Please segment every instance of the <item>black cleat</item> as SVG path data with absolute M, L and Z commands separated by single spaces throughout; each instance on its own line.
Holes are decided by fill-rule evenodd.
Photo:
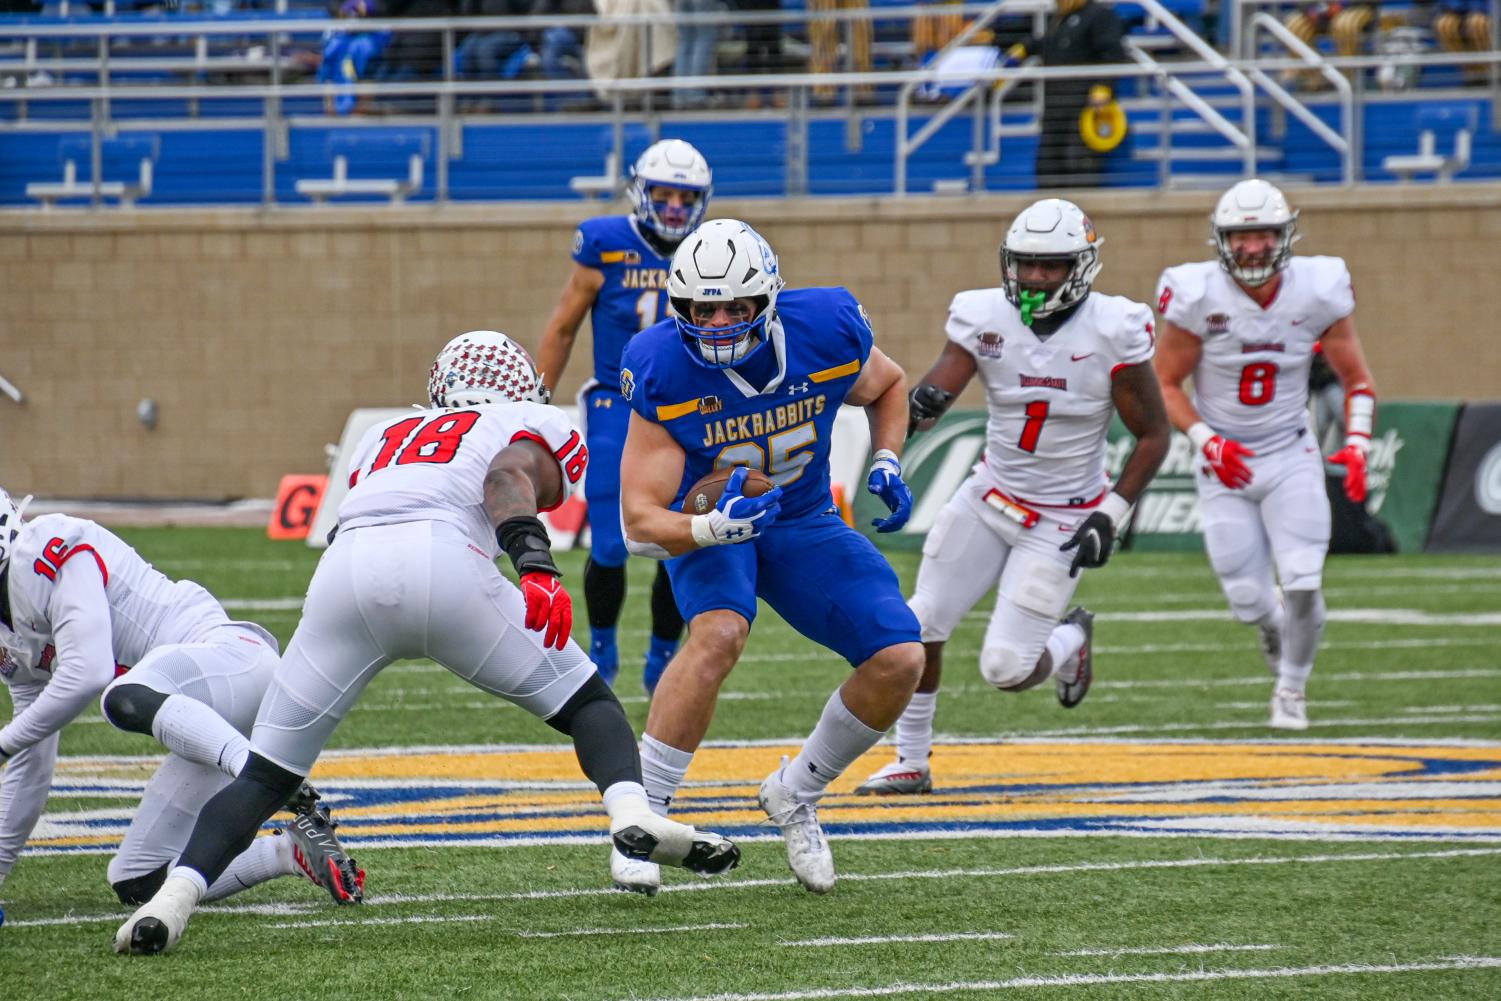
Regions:
M 1078 655 L 1079 661 L 1073 680 L 1066 680 L 1055 673 L 1057 699 L 1064 708 L 1072 708 L 1084 700 L 1092 682 L 1092 629 L 1095 616 L 1082 606 L 1076 606 L 1063 617 L 1061 623 L 1073 623 L 1082 629 L 1085 639 Z

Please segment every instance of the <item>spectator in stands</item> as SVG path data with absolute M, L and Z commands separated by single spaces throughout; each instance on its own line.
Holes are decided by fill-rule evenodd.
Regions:
M 341 28 L 325 31 L 317 74 L 318 82 L 350 85 L 374 75 L 374 67 L 391 41 L 392 31 L 371 32 Z M 359 98 L 346 86 L 330 97 L 325 98 L 325 112 L 347 115 L 361 108 L 366 99 Z M 341 21 L 356 20 L 377 15 L 376 0 L 344 0 L 333 14 Z
M 1114 100 L 1112 85 L 1103 80 L 1071 79 L 1049 81 L 1045 86 L 1040 140 L 1036 160 L 1036 181 L 1038 188 L 1099 186 L 1103 181 L 1104 155 L 1087 147 L 1081 135 L 1080 119 L 1086 107 L 1103 108 Z M 1091 0 L 1058 0 L 1056 14 L 1044 35 L 1011 45 L 1006 54 L 1006 64 L 1015 65 L 1032 53 L 1041 57 L 1044 66 L 1065 66 L 1119 64 L 1127 61 L 1122 44 L 1124 25 L 1114 10 Z
M 544 77 L 550 80 L 580 79 L 584 76 L 584 56 L 583 29 L 552 24 L 542 28 L 540 44 L 541 67 Z M 542 23 L 559 16 L 592 16 L 596 13 L 593 0 L 536 0 L 531 13 Z
M 746 71 L 752 73 L 767 73 L 778 72 L 783 69 L 783 56 L 782 41 L 785 25 L 780 23 L 755 23 L 743 25 L 743 35 L 746 46 Z M 750 12 L 780 11 L 782 6 L 780 0 L 729 0 L 734 9 Z
M 1285 25 L 1305 43 L 1314 46 L 1318 36 L 1327 34 L 1333 39 L 1336 55 L 1344 57 L 1361 54 L 1363 39 L 1377 22 L 1377 5 L 1373 3 L 1357 4 L 1330 2 L 1317 4 L 1296 10 L 1285 18 Z M 1319 73 L 1310 71 L 1299 71 L 1288 76 L 1290 80 L 1299 82 L 1307 89 L 1323 88 L 1327 83 Z
M 533 42 L 540 48 L 540 40 L 533 31 L 511 28 L 491 31 L 474 30 L 461 37 L 455 53 L 457 72 L 464 77 L 478 79 L 514 79 L 522 73 L 527 59 L 534 51 Z M 524 17 L 533 13 L 533 0 L 461 0 L 460 14 L 466 17 Z
M 841 38 L 847 39 L 849 59 L 847 68 L 853 72 L 871 72 L 872 66 L 873 22 L 868 18 L 840 21 L 825 19 L 809 21 L 810 57 L 809 70 L 814 73 L 828 73 L 836 71 Z M 841 9 L 852 10 L 864 10 L 869 8 L 869 0 L 807 0 L 807 10 L 811 13 L 829 12 Z M 830 103 L 834 97 L 834 89 L 831 85 L 814 87 L 813 97 L 816 103 Z M 869 86 L 857 88 L 856 97 L 862 99 L 866 98 L 873 92 Z
M 914 18 L 912 25 L 913 49 L 916 60 L 919 65 L 925 64 L 930 57 L 945 46 L 964 30 L 966 23 L 962 11 L 958 9 L 963 0 L 919 0 L 922 5 L 934 5 L 939 13 Z
M 673 65 L 677 40 L 676 29 L 669 16 L 671 12 L 667 0 L 594 0 L 602 22 L 589 29 L 585 55 L 588 76 L 597 83 L 596 90 L 602 99 L 608 99 L 612 91 L 607 82 L 619 79 L 641 78 L 664 72 Z M 610 20 L 618 15 L 659 15 L 649 26 L 615 24 Z
M 1439 0 L 1432 18 L 1432 28 L 1445 52 L 1483 52 L 1491 49 L 1492 25 L 1488 10 L 1488 0 Z M 1472 82 L 1483 81 L 1488 67 L 1485 63 L 1466 66 L 1466 77 Z
M 679 22 L 677 26 L 677 43 L 673 71 L 674 77 L 701 77 L 715 74 L 717 67 L 717 47 L 719 26 L 714 24 L 696 24 Z M 725 7 L 717 0 L 671 0 L 674 13 L 682 15 L 698 15 L 722 13 Z M 702 108 L 709 104 L 709 94 L 704 88 L 693 87 L 673 90 L 672 103 L 675 108 Z
M 384 82 L 395 82 L 436 79 L 442 75 L 443 67 L 442 34 L 435 32 L 396 32 L 381 62 L 378 75 Z M 460 16 L 462 0 L 383 0 L 380 16 L 390 18 L 444 18 Z

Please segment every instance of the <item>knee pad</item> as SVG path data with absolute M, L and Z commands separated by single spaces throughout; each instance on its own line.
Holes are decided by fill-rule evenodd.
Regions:
M 1020 688 L 1033 674 L 1036 664 L 1023 664 L 1020 650 L 1004 644 L 985 648 L 980 653 L 980 672 L 986 682 L 998 688 L 1011 690 Z
M 1228 579 L 1223 582 L 1223 587 L 1232 612 L 1237 621 L 1248 624 L 1253 624 L 1261 621 L 1271 614 L 1276 605 L 1275 594 L 1257 581 L 1246 579 Z
M 588 678 L 560 709 L 544 722 L 565 735 L 571 735 L 576 721 L 581 712 L 594 703 L 603 701 L 608 704 L 613 704 L 623 717 L 624 711 L 612 689 L 603 681 L 597 673 L 593 673 Z M 595 711 L 604 707 L 594 707 Z
M 139 906 L 150 900 L 163 885 L 169 873 L 172 863 L 163 863 L 160 867 L 144 875 L 112 882 L 112 887 L 121 903 L 128 906 Z
M 101 700 L 101 709 L 107 721 L 120 730 L 151 735 L 151 722 L 168 696 L 142 685 L 130 683 L 123 678 L 108 687 Z

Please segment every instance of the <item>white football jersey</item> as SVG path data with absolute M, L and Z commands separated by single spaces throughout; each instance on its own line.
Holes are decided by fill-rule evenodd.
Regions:
M 1122 297 L 1091 292 L 1057 331 L 1045 339 L 1038 338 L 998 287 L 960 292 L 951 303 L 947 337 L 974 357 L 987 393 L 989 412 L 984 463 L 996 486 L 1017 499 L 1047 506 L 1089 505 L 1109 488 L 1105 459 L 1108 427 L 1113 413 L 1112 380 L 1117 369 L 1151 360 L 1155 336 L 1149 307 Z
M 509 444 L 528 438 L 546 447 L 556 457 L 563 475 L 564 499 L 581 483 L 589 457 L 583 438 L 562 409 L 529 401 L 454 409 L 426 409 L 371 427 L 354 451 L 349 472 L 351 488 L 338 508 L 339 529 L 420 521 L 440 521 L 460 529 L 492 560 L 499 554 L 494 529 L 484 507 L 484 480 L 496 455 Z
M 1185 264 L 1164 270 L 1158 290 L 1158 309 L 1162 316 L 1202 341 L 1202 355 L 1193 375 L 1193 402 L 1203 420 L 1216 432 L 1258 451 L 1284 447 L 1308 429 L 1308 377 L 1315 343 L 1331 325 L 1354 312 L 1354 299 L 1350 275 L 1342 258 L 1319 256 L 1295 256 L 1281 274 L 1281 286 L 1264 310 L 1214 261 Z
M 47 682 L 54 675 L 54 631 L 67 621 L 90 631 L 108 629 L 115 665 L 126 668 L 136 665 L 152 648 L 169 643 L 193 643 L 230 621 L 216 599 L 196 582 L 172 580 L 155 569 L 125 542 L 95 522 L 51 513 L 26 522 L 18 538 L 9 568 L 8 581 L 12 630 L 2 637 L 12 656 L 0 662 L 0 675 L 17 683 Z M 101 575 L 109 610 L 109 622 L 77 621 L 80 610 L 64 604 L 58 596 L 58 581 L 64 567 Z

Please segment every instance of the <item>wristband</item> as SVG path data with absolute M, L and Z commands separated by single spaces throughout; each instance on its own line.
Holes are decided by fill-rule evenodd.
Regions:
M 536 516 L 518 516 L 504 520 L 496 529 L 496 539 L 501 548 L 505 551 L 519 575 L 536 572 L 548 574 L 554 577 L 561 577 L 562 573 L 554 563 L 550 549 L 550 540 L 545 527 Z
M 1347 436 L 1351 439 L 1362 439 L 1368 441 L 1372 436 L 1374 422 L 1375 398 L 1368 388 L 1361 386 L 1352 390 L 1346 397 L 1346 422 Z M 1349 441 L 1354 445 L 1362 442 Z
M 1198 421 L 1187 429 L 1186 434 L 1197 452 L 1203 452 L 1205 446 L 1215 435 L 1215 431 L 1202 421 Z
M 1118 526 L 1130 511 L 1131 503 L 1118 493 L 1112 491 L 1105 498 L 1094 510 L 1103 514 L 1108 518 L 1113 526 Z
M 884 448 L 876 451 L 872 458 L 872 465 L 885 461 L 889 461 L 897 466 L 898 470 L 900 469 L 900 459 L 894 451 L 888 448 Z
M 701 548 L 717 545 L 720 541 L 715 536 L 710 522 L 709 515 L 694 515 L 691 520 L 691 533 L 696 545 Z

